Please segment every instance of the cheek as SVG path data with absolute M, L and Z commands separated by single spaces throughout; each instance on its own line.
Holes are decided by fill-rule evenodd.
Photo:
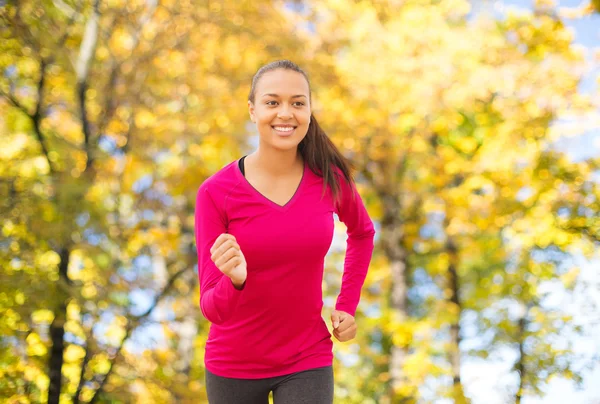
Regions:
M 308 126 L 310 123 L 310 117 L 311 115 L 309 111 L 303 111 L 303 112 L 298 114 L 297 116 L 297 120 L 298 120 L 300 124 Z
M 261 111 L 261 113 L 256 115 L 258 123 L 266 125 L 270 125 L 270 121 L 271 122 L 276 118 L 276 114 L 271 111 Z

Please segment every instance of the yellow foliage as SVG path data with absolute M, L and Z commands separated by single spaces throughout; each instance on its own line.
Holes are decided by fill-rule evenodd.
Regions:
M 83 329 L 79 320 L 71 319 L 65 322 L 65 331 L 72 334 L 73 335 L 82 338 L 86 337 Z
M 109 369 L 110 365 L 110 361 L 108 359 L 105 354 L 97 354 L 94 359 L 91 363 L 92 370 L 96 373 L 102 374 L 106 374 L 106 373 Z
M 403 371 L 410 380 L 417 382 L 422 382 L 430 373 L 433 366 L 431 359 L 426 351 L 421 350 L 413 354 L 408 357 L 403 368 Z
M 87 283 L 82 287 L 81 291 L 81 295 L 85 298 L 90 299 L 94 298 L 97 294 L 97 289 L 94 284 L 90 282 L 91 283 Z
M 35 264 L 41 267 L 51 268 L 55 268 L 60 262 L 60 258 L 59 256 L 55 251 L 49 250 L 37 257 L 37 261 L 39 261 Z
M 412 324 L 408 322 L 404 322 L 400 324 L 390 324 L 391 329 L 390 332 L 392 336 L 392 341 L 395 346 L 400 347 L 404 347 L 409 346 L 413 339 L 413 334 L 414 332 Z
M 46 355 L 47 351 L 45 344 L 41 341 L 40 336 L 36 333 L 30 333 L 27 337 L 26 342 L 27 340 L 27 354 L 30 356 L 42 356 Z
M 135 125 L 141 129 L 152 127 L 156 124 L 156 118 L 154 114 L 150 111 L 143 109 L 137 111 L 135 115 Z
M 569 289 L 573 288 L 573 287 L 579 276 L 580 271 L 580 267 L 571 267 L 565 274 L 561 275 L 561 277 L 560 278 L 565 288 Z
M 41 309 L 33 312 L 31 316 L 33 322 L 38 324 L 41 323 L 50 324 L 52 321 L 54 317 L 54 313 L 50 310 L 46 309 Z
M 28 146 L 31 142 L 29 137 L 24 133 L 16 133 L 11 136 L 6 134 L 7 137 L 3 146 L 0 150 L 0 159 L 10 160 L 11 159 L 16 159 Z

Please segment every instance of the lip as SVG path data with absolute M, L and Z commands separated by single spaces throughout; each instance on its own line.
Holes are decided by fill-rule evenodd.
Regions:
M 297 127 L 292 125 L 272 125 L 272 128 L 275 133 L 279 136 L 284 137 L 288 137 L 294 134 Z M 292 128 L 294 128 L 290 131 L 286 131 L 286 132 L 276 130 L 275 127 Z

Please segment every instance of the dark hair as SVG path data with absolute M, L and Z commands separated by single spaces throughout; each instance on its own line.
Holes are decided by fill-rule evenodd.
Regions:
M 315 117 L 311 114 L 309 127 L 305 137 L 298 146 L 298 148 L 304 160 L 313 172 L 324 179 L 323 194 L 324 194 L 328 185 L 331 189 L 334 201 L 339 201 L 340 193 L 340 179 L 334 167 L 337 167 L 341 172 L 346 182 L 352 186 L 353 180 L 351 173 L 351 164 L 341 153 L 319 125 Z M 309 101 L 311 96 L 310 83 L 308 76 L 299 66 L 288 60 L 278 60 L 261 67 L 253 77 L 251 89 L 248 98 L 250 102 L 254 103 L 257 84 L 261 77 L 268 72 L 280 69 L 291 70 L 302 74 L 306 80 L 309 86 Z

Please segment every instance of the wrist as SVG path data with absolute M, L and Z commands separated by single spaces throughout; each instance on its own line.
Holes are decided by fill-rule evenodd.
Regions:
M 245 279 L 239 280 L 241 279 L 237 279 L 231 278 L 231 281 L 235 289 L 241 290 L 244 288 L 246 280 Z

